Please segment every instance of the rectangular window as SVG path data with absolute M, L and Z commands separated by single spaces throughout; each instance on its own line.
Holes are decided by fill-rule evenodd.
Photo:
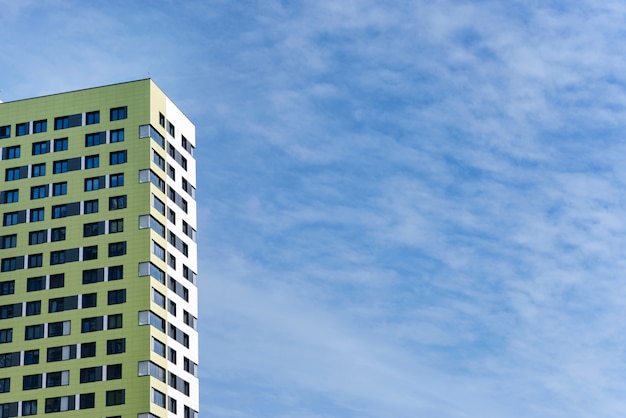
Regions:
M 83 236 L 86 237 L 97 236 L 105 233 L 105 222 L 103 221 L 99 221 L 101 222 L 96 222 L 84 224 L 83 227 Z
M 126 254 L 126 241 L 121 242 L 111 243 L 110 242 L 108 249 L 108 256 L 110 257 L 114 257 L 121 256 Z
M 127 152 L 128 151 L 124 150 L 123 151 L 119 151 L 113 152 L 110 153 L 110 165 L 116 165 L 123 164 L 127 162 Z
M 38 231 L 31 231 L 29 234 L 29 245 L 33 245 L 42 244 L 47 242 L 47 230 L 42 230 Z
M 165 204 L 154 195 L 152 195 L 152 204 L 155 209 L 157 209 L 157 211 L 163 215 L 165 215 Z
M 44 198 L 48 197 L 48 191 L 49 189 L 48 185 L 38 185 L 40 186 L 35 186 L 31 187 L 30 192 L 30 199 L 33 200 Z
M 64 273 L 60 273 L 58 274 L 54 274 L 50 275 L 50 289 L 60 288 L 64 287 Z
M 128 107 L 124 106 L 123 107 L 111 108 L 110 111 L 110 121 L 122 120 L 127 118 L 127 108 Z
M 39 155 L 49 153 L 50 151 L 49 141 L 44 141 L 40 142 L 37 142 L 32 144 L 32 155 Z
M 125 351 L 126 344 L 125 338 L 119 338 L 121 339 L 116 339 L 108 340 L 107 343 L 107 355 L 117 354 L 124 353 Z
M 77 344 L 63 346 L 53 347 L 47 349 L 47 362 L 55 362 L 68 360 L 72 359 L 76 359 L 77 355 Z
M 88 358 L 95 357 L 96 355 L 96 342 L 90 342 L 88 343 L 82 343 L 80 346 L 80 357 L 83 358 Z
M 53 228 L 51 231 L 51 242 L 55 242 L 62 241 L 66 239 L 66 227 L 61 227 L 57 228 Z
M 12 304 L 0 306 L 0 319 L 7 319 L 21 317 L 22 315 L 22 303 L 16 303 Z
M 114 290 L 108 291 L 108 305 L 121 304 L 126 302 L 126 289 L 117 289 L 119 290 Z
M 45 413 L 51 413 L 71 410 L 75 410 L 75 396 L 73 395 L 68 396 L 51 398 L 45 398 Z
M 153 148 L 152 150 L 152 159 L 155 164 L 158 165 L 161 170 L 165 170 L 165 161 Z
M 19 270 L 24 268 L 24 256 L 5 258 L 1 260 L 0 271 L 5 272 Z
M 31 175 L 32 177 L 36 177 L 45 176 L 46 172 L 46 166 L 45 162 L 40 164 L 36 164 L 32 165 L 31 171 Z
M 102 176 L 98 177 L 88 178 L 84 180 L 84 191 L 92 191 L 100 189 L 105 187 L 105 183 L 104 178 L 105 177 Z
M 93 260 L 98 258 L 98 249 L 97 245 L 95 246 L 89 246 L 83 247 L 83 260 Z
M 38 121 L 34 121 L 33 124 L 33 133 L 42 133 L 47 131 L 47 120 L 40 120 Z
M 159 245 L 154 241 L 152 241 L 152 250 L 153 254 L 163 261 L 165 261 L 165 249 Z
M 165 304 L 166 300 L 165 296 L 153 288 L 152 289 L 152 300 L 158 305 L 164 309 L 165 309 Z
M 98 132 L 96 133 L 86 134 L 85 137 L 85 147 L 97 146 L 101 144 L 105 144 L 106 142 L 106 132 Z
M 15 288 L 15 281 L 13 280 L 9 280 L 11 281 L 6 281 L 0 282 L 0 296 L 2 296 L 14 294 Z
M 87 383 L 99 381 L 102 381 L 102 366 L 93 367 L 85 368 L 80 369 L 80 383 Z
M 60 160 L 58 161 L 54 161 L 53 166 L 53 174 L 58 174 L 67 172 L 69 168 L 68 161 L 69 160 Z
M 114 187 L 119 187 L 124 186 L 124 175 L 123 173 L 119 173 L 117 174 L 111 174 L 110 177 L 110 182 L 109 187 L 113 188 Z
M 0 126 L 0 139 L 10 138 L 10 133 L 11 127 L 7 125 L 8 126 Z
M 117 329 L 122 328 L 123 321 L 123 317 L 122 314 L 114 314 L 112 315 L 108 315 L 107 320 L 107 329 Z
M 113 143 L 123 142 L 124 140 L 124 129 L 119 129 L 115 130 L 111 130 L 110 133 L 110 142 Z
M 42 387 L 43 378 L 42 380 L 42 374 L 35 374 L 33 375 L 29 375 L 23 376 L 23 390 L 30 390 L 43 388 Z
M 30 350 L 24 351 L 24 365 L 40 364 L 39 363 L 39 349 L 34 349 L 36 350 Z
M 87 112 L 86 115 L 86 124 L 89 125 L 96 124 L 100 122 L 100 115 L 99 111 L 94 111 L 92 112 Z
M 12 352 L 14 353 L 10 353 L 0 354 L 0 368 L 4 368 L 20 366 L 20 352 Z
M 152 389 L 152 402 L 157 405 L 163 408 L 167 407 L 166 406 L 166 395 L 161 392 L 153 388 Z
M 46 388 L 62 386 L 65 386 L 69 384 L 69 371 L 61 371 L 57 372 L 50 372 L 46 373 Z
M 82 319 L 81 328 L 81 333 L 85 333 L 99 331 L 103 330 L 103 316 L 98 316 L 100 317 L 84 318 Z
M 43 263 L 43 254 L 41 253 L 37 253 L 39 254 L 34 254 L 28 255 L 28 268 L 37 268 L 42 267 Z
M 108 280 L 111 281 L 119 280 L 123 279 L 123 265 L 118 265 L 120 266 L 110 266 L 108 269 Z
M 64 321 L 60 322 L 48 323 L 48 337 L 54 337 L 68 335 L 70 334 L 70 321 Z
M 7 147 L 2 149 L 2 158 L 3 160 L 14 159 L 20 158 L 20 146 L 14 146 L 10 147 Z
M 16 136 L 22 136 L 27 135 L 31 132 L 29 132 L 30 123 L 28 122 L 24 123 L 16 124 Z
M 33 208 L 35 209 L 30 209 L 30 222 L 39 222 L 44 220 L 44 208 Z
M 164 358 L 166 357 L 166 348 L 165 344 L 153 337 L 152 338 L 152 351 Z
M 74 310 L 78 308 L 78 295 L 74 296 L 71 296 L 56 298 L 49 299 L 49 305 L 48 312 L 51 313 L 66 311 L 70 310 Z
M 82 308 L 87 308 L 96 307 L 97 305 L 97 293 L 92 293 L 88 294 L 83 294 L 82 297 Z
M 97 269 L 83 270 L 82 277 L 82 283 L 84 284 L 88 284 L 100 282 L 104 281 L 104 270 L 103 268 L 99 268 Z
M 73 262 L 79 261 L 79 257 L 80 249 L 78 248 L 71 249 L 56 251 L 52 251 L 50 254 L 50 264 L 55 265 Z
M 67 195 L 67 182 L 60 182 L 58 183 L 54 183 L 53 186 L 53 196 Z
M 22 401 L 22 416 L 26 416 L 37 415 L 37 400 L 31 400 L 27 401 Z
M 80 394 L 79 403 L 79 407 L 81 410 L 86 409 L 90 409 L 95 407 L 95 393 L 87 393 L 85 394 Z
M 98 168 L 99 166 L 99 155 L 91 155 L 85 157 L 85 168 L 88 169 Z
M 12 342 L 12 338 L 13 330 L 12 328 L 8 329 L 0 329 L 0 344 L 3 344 Z
M 55 152 L 59 152 L 68 150 L 68 138 L 60 138 L 54 140 L 54 150 Z
M 98 212 L 98 201 L 97 199 L 95 200 L 89 200 L 84 202 L 84 212 L 85 214 L 96 213 Z
M 17 239 L 17 235 L 16 234 L 12 234 L 10 235 L 0 236 L 0 249 L 16 248 Z
M 112 365 L 107 365 L 107 380 L 114 380 L 121 379 L 122 377 L 122 364 L 114 364 Z
M 114 196 L 109 198 L 109 210 L 116 210 L 126 208 L 127 204 L 127 199 L 126 195 L 121 195 L 123 196 Z
M 27 279 L 27 292 L 39 291 L 45 289 L 46 281 L 46 277 L 44 276 L 39 276 L 37 277 L 32 277 Z
M 19 190 L 15 189 L 17 190 L 11 190 L 0 192 L 0 203 L 15 203 L 19 201 Z
M 5 181 L 12 181 L 19 180 L 21 177 L 21 172 L 20 167 L 15 167 L 17 168 L 10 168 L 6 169 L 5 174 Z
M 39 325 L 34 325 L 26 326 L 25 329 L 25 340 L 29 340 L 40 339 L 44 337 L 44 325 L 42 324 L 37 324 Z
M 125 392 L 124 388 L 119 390 L 115 390 L 107 391 L 106 394 L 106 406 L 120 405 L 125 404 Z
M 122 219 L 116 219 L 114 220 L 110 220 L 109 223 L 109 233 L 116 233 L 123 232 L 124 230 L 124 220 Z
M 41 314 L 41 301 L 31 301 L 26 303 L 26 313 L 25 311 L 26 316 L 30 316 L 39 315 Z

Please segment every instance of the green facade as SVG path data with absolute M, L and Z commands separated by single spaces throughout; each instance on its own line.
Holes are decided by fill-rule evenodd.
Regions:
M 168 310 L 153 301 L 153 288 L 169 300 L 176 297 L 169 284 L 176 278 L 167 257 L 175 250 L 168 237 L 171 231 L 195 250 L 195 242 L 176 227 L 152 205 L 155 196 L 169 208 L 175 204 L 166 192 L 170 183 L 165 168 L 154 162 L 154 152 L 174 167 L 176 162 L 167 153 L 167 144 L 176 142 L 176 136 L 169 137 L 161 116 L 167 117 L 167 97 L 150 79 L 0 104 L 0 127 L 10 127 L 10 136 L 0 139 L 3 154 L 0 167 L 2 197 L 0 239 L 7 248 L 1 249 L 0 304 L 3 308 L 0 330 L 12 330 L 10 341 L 0 343 L 0 353 L 6 355 L 0 365 L 0 380 L 5 379 L 4 393 L 0 393 L 0 416 L 30 416 L 33 404 L 24 402 L 37 400 L 36 416 L 56 413 L 69 417 L 142 417 L 149 413 L 156 417 L 177 416 L 194 416 L 198 401 L 168 385 L 167 375 L 173 363 L 153 350 L 153 336 L 170 348 Z M 150 375 L 139 376 L 138 363 L 149 360 L 166 370 L 165 383 Z M 76 358 L 48 362 L 49 348 L 76 345 Z M 177 391 L 176 413 L 153 403 L 154 388 L 167 396 Z M 151 311 L 165 320 L 165 333 L 151 325 L 139 325 L 139 312 Z M 150 137 L 140 138 L 140 126 L 151 125 L 166 141 L 163 147 Z M 153 228 L 140 228 L 139 217 L 149 215 L 166 229 L 163 237 Z M 188 310 L 197 316 L 194 279 L 178 280 L 179 285 L 192 290 Z M 139 271 L 148 261 L 165 273 L 164 283 Z M 140 171 L 150 170 L 167 185 L 163 191 L 152 181 L 140 182 Z M 65 128 L 60 117 L 81 115 L 81 125 Z M 124 340 L 124 352 L 107 354 L 108 342 Z M 192 373 L 178 373 L 179 377 L 197 388 L 197 378 Z M 195 227 L 195 204 L 192 197 L 179 193 L 193 206 L 188 223 Z M 51 336 L 61 328 L 58 322 L 70 322 L 69 335 Z M 153 242 L 164 248 L 168 256 L 162 261 L 153 252 Z M 20 365 L 10 366 L 6 354 L 20 352 Z M 178 271 L 183 263 L 195 270 L 196 260 L 186 260 L 177 253 Z M 33 145 L 48 141 L 49 152 L 36 154 Z M 64 216 L 62 204 L 81 211 L 77 215 Z M 179 332 L 197 335 L 193 329 L 177 321 Z M 197 364 L 197 338 L 192 338 L 191 355 Z M 45 230 L 45 241 L 38 244 L 32 233 Z M 46 120 L 45 132 L 33 133 L 36 123 Z M 100 368 L 105 377 L 89 377 L 90 368 Z M 34 362 L 32 350 L 39 350 L 38 363 L 26 364 L 26 352 L 30 352 L 28 361 Z M 44 208 L 43 220 L 30 217 L 37 208 Z M 79 161 L 80 169 L 67 169 L 62 163 Z M 35 290 L 40 276 L 45 277 L 46 289 Z M 17 136 L 22 123 L 28 123 L 28 134 Z M 25 381 L 24 376 L 38 375 L 42 378 L 41 388 L 37 388 L 37 377 Z M 26 221 L 11 225 L 13 212 Z M 22 303 L 20 316 L 16 314 L 9 306 Z M 102 132 L 105 144 L 89 139 Z M 35 164 L 40 175 L 41 164 L 45 164 L 45 174 L 34 177 Z M 124 118 L 111 121 L 112 110 L 120 113 Z M 46 324 L 42 338 L 35 325 Z M 185 303 L 180 301 L 176 315 L 180 316 Z M 98 212 L 84 213 L 93 209 L 95 199 L 98 203 Z M 188 179 L 195 184 L 195 173 L 187 173 Z M 186 151 L 176 144 L 178 153 L 184 156 Z M 25 167 L 20 176 L 14 168 Z M 185 174 L 185 170 L 176 166 L 176 172 Z M 63 287 L 49 288 L 60 283 L 63 277 Z M 117 277 L 121 265 L 124 276 Z M 90 351 L 95 341 L 95 357 Z M 184 361 L 180 353 L 176 363 Z M 99 112 L 98 122 L 92 112 Z M 195 142 L 190 132 L 186 138 Z M 83 346 L 87 357 L 81 358 Z M 16 402 L 19 415 L 14 414 Z M 19 145 L 19 157 L 15 157 Z

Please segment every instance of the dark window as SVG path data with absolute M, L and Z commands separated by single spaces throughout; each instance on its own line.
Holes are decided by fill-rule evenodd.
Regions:
M 112 380 L 121 379 L 122 377 L 122 364 L 115 364 L 111 365 L 107 365 L 107 380 Z
M 2 368 L 15 367 L 20 365 L 20 352 L 12 352 L 14 353 L 10 353 L 0 354 L 0 368 Z
M 56 322 L 48 324 L 48 337 L 53 337 L 65 335 L 69 335 L 70 331 L 70 321 L 64 321 L 62 322 Z
M 126 150 L 122 151 L 110 152 L 110 165 L 116 165 L 123 164 L 127 162 L 127 151 Z
M 43 221 L 44 219 L 44 208 L 33 208 L 35 209 L 30 209 L 30 222 L 36 222 Z
M 95 200 L 84 201 L 84 212 L 85 214 L 96 213 L 98 212 L 98 201 L 97 199 Z
M 84 180 L 84 191 L 92 191 L 104 188 L 105 184 L 104 178 L 105 177 L 102 176 L 98 177 L 88 178 Z
M 109 233 L 116 233 L 123 232 L 124 230 L 124 220 L 122 219 L 116 219 L 114 220 L 110 220 L 109 223 Z
M 10 133 L 11 127 L 9 126 L 0 126 L 0 139 L 8 138 L 10 137 Z
M 108 292 L 108 305 L 118 304 L 125 303 L 126 301 L 126 289 L 119 289 L 117 290 L 113 290 Z
M 83 229 L 83 235 L 84 237 L 88 237 L 100 235 L 105 233 L 105 223 L 106 222 L 102 221 L 100 222 L 96 222 L 92 223 L 84 224 Z
M 123 265 L 118 265 L 120 266 L 113 266 L 109 267 L 108 272 L 108 280 L 110 281 L 119 280 L 123 279 Z
M 5 258 L 1 260 L 0 271 L 5 272 L 19 270 L 24 268 L 24 256 Z
M 28 268 L 35 268 L 42 267 L 43 263 L 43 255 L 44 254 L 40 253 L 38 254 L 34 254 L 28 255 Z
M 59 117 L 55 118 L 55 130 L 70 128 L 82 125 L 82 115 L 81 113 L 72 115 Z
M 87 308 L 96 307 L 97 305 L 97 293 L 92 293 L 88 294 L 83 294 L 82 297 L 82 308 Z
M 71 345 L 54 347 L 52 347 L 47 349 L 47 362 L 55 362 L 73 359 L 75 359 L 77 355 L 77 348 L 76 344 Z
M 10 280 L 12 281 L 8 281 L 0 282 L 0 296 L 9 295 L 14 294 L 15 288 L 15 280 Z
M 79 259 L 79 252 L 80 252 L 79 248 L 70 249 L 50 252 L 50 265 L 56 265 L 61 264 L 78 261 Z
M 58 174 L 67 172 L 69 168 L 68 161 L 69 160 L 58 160 L 60 161 L 55 161 L 53 164 L 53 174 Z
M 52 196 L 62 196 L 67 194 L 67 183 L 65 180 L 64 182 L 58 183 L 54 183 L 52 186 Z
M 9 393 L 10 391 L 10 378 L 0 378 L 0 393 Z M 0 407 L 0 416 L 7 416 L 5 415 L 4 415 L 2 410 Z M 18 415 L 13 415 L 16 416 Z
M 103 330 L 103 316 L 88 318 L 82 318 L 81 331 L 83 333 L 98 331 Z
M 123 317 L 122 314 L 114 314 L 112 315 L 108 315 L 108 320 L 107 329 L 117 329 L 122 328 L 123 321 Z
M 31 187 L 30 192 L 30 196 L 31 200 L 39 199 L 48 197 L 48 185 L 41 185 L 39 186 L 35 186 Z
M 86 134 L 85 137 L 85 147 L 98 146 L 96 145 L 105 144 L 106 142 L 106 132 L 99 132 L 97 133 Z
M 124 140 L 124 129 L 120 129 L 116 130 L 111 130 L 110 133 L 110 142 L 113 143 L 123 142 Z
M 90 169 L 99 167 L 99 155 L 91 155 L 85 157 L 85 167 L 86 169 Z
M 64 386 L 69 384 L 69 371 L 60 371 L 58 372 L 48 372 L 46 375 L 46 388 Z
M 27 122 L 25 123 L 16 124 L 16 136 L 21 136 L 26 135 L 30 133 L 29 131 L 30 123 Z
M 96 124 L 100 122 L 100 115 L 99 111 L 94 111 L 92 112 L 87 112 L 86 115 L 86 123 L 87 125 Z
M 62 241 L 66 239 L 66 227 L 61 227 L 57 228 L 53 228 L 51 231 L 51 241 L 53 242 Z
M 27 292 L 37 291 L 46 289 L 45 288 L 46 282 L 46 277 L 44 276 L 41 276 L 37 277 L 32 277 L 27 279 Z
M 96 246 L 86 246 L 88 247 L 83 247 L 83 260 L 93 260 L 98 258 L 98 247 Z
M 6 169 L 5 174 L 5 181 L 12 181 L 19 180 L 21 177 L 21 171 L 19 167 L 15 167 L 17 168 L 10 168 Z
M 121 242 L 111 243 L 109 245 L 109 249 L 108 253 L 109 257 L 114 257 L 124 255 L 126 254 L 126 241 Z
M 102 381 L 102 366 L 84 368 L 80 370 L 80 383 L 86 383 L 98 381 Z
M 43 380 L 42 378 L 42 374 L 36 374 L 32 375 L 29 375 L 23 376 L 23 390 L 29 390 L 42 388 L 42 384 Z
M 125 106 L 123 107 L 111 108 L 110 111 L 110 120 L 113 121 L 125 119 L 127 118 L 127 107 Z
M 33 124 L 33 133 L 39 133 L 46 132 L 47 130 L 47 120 L 41 120 L 37 121 L 34 121 Z
M 43 142 L 39 142 L 33 143 L 32 148 L 32 155 L 38 155 L 45 154 L 50 152 L 49 141 L 41 141 Z
M 125 392 L 124 388 L 119 390 L 106 391 L 106 406 L 120 405 L 125 404 Z
M 163 114 L 159 113 L 159 124 L 163 127 L 165 127 L 165 118 Z
M 81 358 L 86 358 L 95 357 L 96 355 L 96 342 L 91 342 L 89 343 L 83 343 L 80 345 L 81 349 Z
M 95 393 L 88 393 L 84 394 L 80 394 L 79 408 L 82 410 L 83 409 L 90 409 L 95 407 Z M 81 372 L 81 378 L 82 376 L 82 370 Z
M 25 315 L 27 316 L 40 315 L 41 313 L 41 301 L 31 301 L 26 303 L 26 310 Z
M 0 249 L 16 248 L 17 239 L 17 235 L 15 234 L 10 234 L 12 235 L 8 235 L 2 236 L 0 238 Z
M 57 152 L 64 151 L 68 150 L 68 138 L 60 138 L 54 140 L 54 151 Z
M 25 329 L 25 340 L 29 340 L 40 339 L 44 337 L 44 325 L 42 324 L 37 325 L 26 326 Z
M 93 283 L 100 282 L 104 281 L 104 271 L 103 267 L 98 269 L 83 270 L 82 280 L 83 284 L 88 284 Z
M 0 319 L 7 319 L 14 318 L 22 316 L 22 303 L 16 303 L 12 304 L 0 306 Z
M 168 121 L 168 130 L 169 134 L 173 137 L 175 136 L 175 126 Z
M 126 208 L 127 204 L 127 199 L 126 195 L 122 195 L 124 196 L 118 196 L 110 197 L 109 200 L 109 210 L 116 210 Z
M 36 350 L 30 350 L 24 351 L 24 365 L 38 364 L 39 362 L 39 349 L 34 349 Z
M 123 173 L 119 173 L 117 174 L 111 174 L 110 177 L 110 182 L 109 187 L 113 188 L 114 187 L 119 187 L 124 186 L 124 175 Z
M 42 230 L 38 231 L 31 231 L 29 234 L 29 245 L 34 245 L 41 244 L 47 242 L 47 230 Z
M 14 159 L 20 158 L 20 146 L 14 146 L 10 147 L 7 147 L 2 149 L 2 158 L 3 160 Z
M 36 415 L 37 413 L 37 400 L 30 400 L 28 401 L 22 401 L 22 416 L 27 416 Z
M 32 177 L 36 177 L 45 176 L 46 172 L 46 166 L 45 162 L 40 164 L 36 164 L 32 165 Z
M 125 338 L 121 338 L 119 339 L 108 340 L 107 343 L 107 355 L 124 353 L 125 351 L 126 344 L 125 343 Z
M 74 310 L 78 308 L 78 296 L 69 296 L 67 297 L 54 298 L 49 300 L 49 305 L 48 312 L 51 313 L 66 311 L 70 310 Z
M 50 275 L 50 289 L 59 288 L 65 287 L 64 286 L 64 273 L 59 273 L 61 274 L 56 274 Z

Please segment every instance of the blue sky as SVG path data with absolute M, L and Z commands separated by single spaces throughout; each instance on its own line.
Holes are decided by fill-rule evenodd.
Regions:
M 7 101 L 151 76 L 197 125 L 201 316 L 201 416 L 214 418 L 371 418 L 621 417 L 626 409 L 626 166 L 621 162 L 626 152 L 626 5 L 617 1 L 548 1 L 344 0 L 288 1 L 266 0 L 144 1 L 0 0 L 0 99 Z

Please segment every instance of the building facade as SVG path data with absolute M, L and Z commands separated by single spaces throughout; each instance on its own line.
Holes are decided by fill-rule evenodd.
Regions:
M 148 79 L 0 104 L 0 271 L 0 417 L 37 416 L 58 412 L 59 416 L 144 418 L 155 417 L 197 417 L 199 407 L 196 263 L 195 126 L 150 79 Z

